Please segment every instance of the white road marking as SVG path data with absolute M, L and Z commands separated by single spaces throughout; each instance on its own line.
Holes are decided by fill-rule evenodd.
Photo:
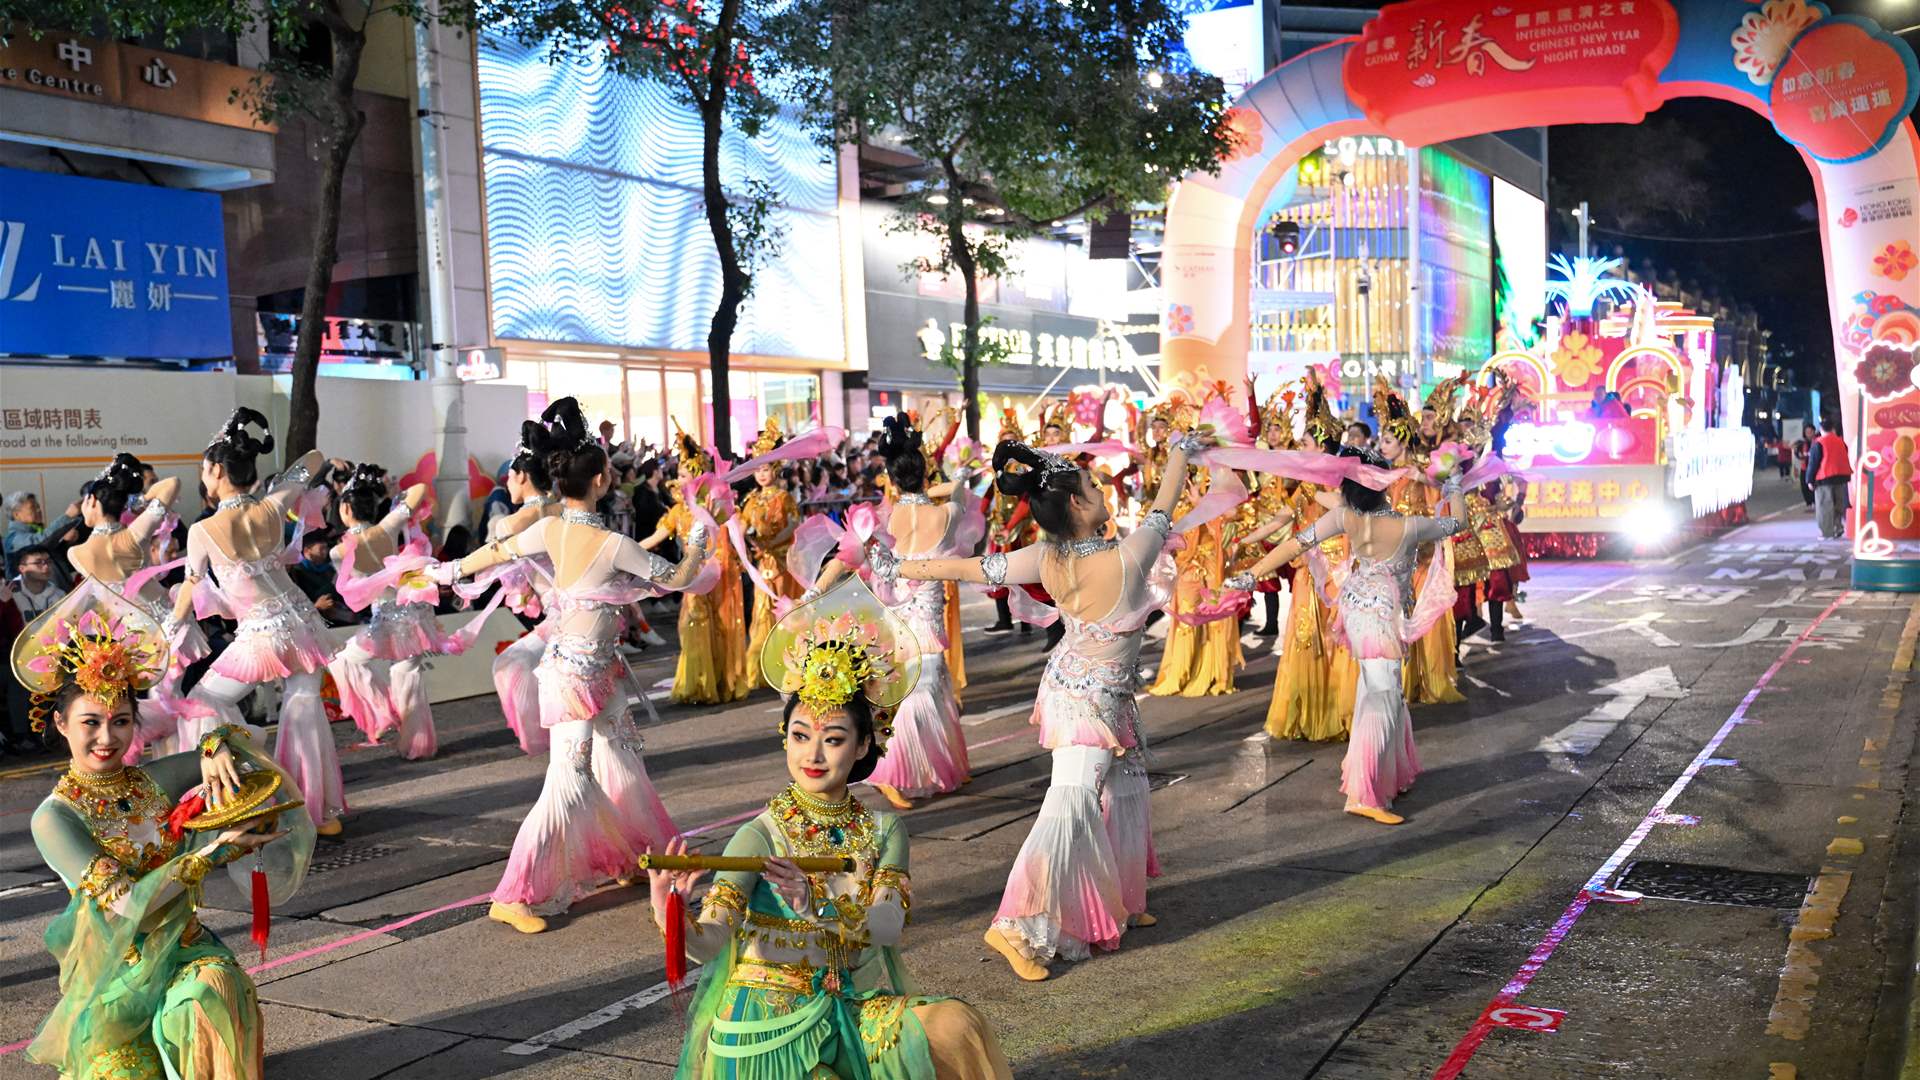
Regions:
M 963 715 L 960 722 L 963 726 L 972 727 L 982 725 L 1003 717 L 1032 712 L 1035 703 L 1028 701 L 1006 706 L 976 715 Z
M 1594 689 L 1590 693 L 1609 697 L 1583 717 L 1540 741 L 1536 748 L 1541 752 L 1583 756 L 1589 753 L 1607 737 L 1646 699 L 1681 700 L 1691 692 L 1679 684 L 1669 666 L 1660 666 Z
M 1511 698 L 1512 694 L 1497 687 L 1469 673 L 1463 671 L 1461 673 L 1466 680 L 1477 688 L 1491 691 L 1505 698 Z
M 670 992 L 668 984 L 664 981 L 568 1023 L 541 1033 L 505 1048 L 502 1053 L 520 1056 L 530 1056 L 545 1051 L 557 1043 L 566 1041 L 615 1021 L 627 1012 L 642 1009 L 668 996 Z
M 0 891 L 0 901 L 12 897 L 24 895 L 62 884 L 58 879 L 44 882 L 37 882 Z
M 1592 598 L 1613 588 L 1632 580 L 1637 574 L 1629 574 L 1588 590 L 1568 599 L 1564 603 L 1571 606 Z

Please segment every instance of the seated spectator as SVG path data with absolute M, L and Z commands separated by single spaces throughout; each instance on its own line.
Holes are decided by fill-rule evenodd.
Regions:
M 360 622 L 359 616 L 348 607 L 336 589 L 336 569 L 331 560 L 331 550 L 338 538 L 327 530 L 305 534 L 302 541 L 302 559 L 287 569 L 289 577 L 313 603 L 315 608 L 330 625 L 351 625 Z
M 42 527 L 43 518 L 38 497 L 33 492 L 17 491 L 7 496 L 4 503 L 8 518 L 4 539 L 0 544 L 4 551 L 5 575 L 11 577 L 19 573 L 18 562 L 21 552 L 31 546 L 41 547 L 51 557 L 52 545 L 81 524 L 80 509 L 77 502 L 70 504 L 64 514 L 50 525 Z

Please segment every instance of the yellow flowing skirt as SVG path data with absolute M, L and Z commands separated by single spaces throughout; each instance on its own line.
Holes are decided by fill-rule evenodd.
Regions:
M 1403 691 L 1408 705 L 1455 703 L 1466 700 L 1457 687 L 1458 646 L 1454 621 L 1449 613 L 1438 619 L 1428 633 L 1407 650 L 1406 661 L 1403 666 Z M 1415 590 L 1417 595 L 1428 571 L 1423 569 L 1416 574 Z
M 1283 639 L 1283 650 L 1264 729 L 1273 737 L 1317 741 L 1345 739 L 1350 731 L 1359 667 L 1345 648 L 1335 645 L 1327 631 L 1327 617 L 1315 590 L 1304 572 L 1294 581 Z
M 742 633 L 746 615 L 740 569 L 729 548 L 721 546 L 722 567 L 719 582 L 705 595 L 683 595 L 679 622 L 680 652 L 670 699 L 679 704 L 716 704 L 741 700 L 749 694 L 753 684 L 748 663 L 747 636 Z
M 952 688 L 956 694 L 967 686 L 961 633 L 960 596 L 958 583 L 950 580 L 946 585 L 945 625 L 948 642 L 946 656 Z

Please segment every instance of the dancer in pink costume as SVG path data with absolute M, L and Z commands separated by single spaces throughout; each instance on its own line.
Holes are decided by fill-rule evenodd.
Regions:
M 495 656 L 493 679 L 506 721 L 527 755 L 545 754 L 548 749 L 548 731 L 540 722 L 538 684 L 534 675 L 544 653 L 551 623 L 544 621 Z M 524 421 L 520 444 L 508 467 L 506 487 L 519 509 L 496 518 L 489 525 L 488 541 L 503 542 L 546 518 L 557 516 L 564 507 L 549 494 L 551 483 L 544 458 L 550 450 L 546 428 L 537 420 Z M 496 578 L 498 587 L 509 591 L 508 605 L 517 612 L 536 619 L 545 614 L 551 569 L 543 557 L 507 565 Z M 477 582 L 460 585 L 461 595 L 475 597 L 488 586 Z
M 1245 590 L 1306 552 L 1315 581 L 1334 615 L 1332 631 L 1337 641 L 1349 648 L 1360 668 L 1348 749 L 1343 761 L 1341 790 L 1346 796 L 1345 811 L 1393 826 L 1404 819 L 1391 811 L 1393 800 L 1411 787 L 1420 770 L 1402 684 L 1402 666 L 1407 643 L 1418 641 L 1437 619 L 1449 612 L 1454 598 L 1451 573 L 1445 562 L 1449 545 L 1437 545 L 1426 588 L 1417 596 L 1412 585 L 1418 545 L 1452 535 L 1461 529 L 1467 513 L 1458 470 L 1441 487 L 1448 504 L 1445 516 L 1405 517 L 1393 510 L 1387 494 L 1346 479 L 1337 498 L 1326 492 L 1320 497 L 1328 512 L 1256 563 L 1250 570 L 1225 581 L 1225 588 Z M 1329 568 L 1318 544 L 1342 534 L 1348 537 L 1352 556 L 1343 566 Z M 1368 464 L 1384 468 L 1386 462 L 1367 451 L 1341 450 L 1343 455 L 1361 457 Z
M 593 508 L 613 484 L 606 451 L 593 440 L 573 399 L 562 399 L 542 415 L 555 446 L 546 463 L 566 509 L 556 518 L 543 518 L 511 539 L 491 542 L 457 564 L 435 566 L 433 575 L 447 584 L 511 560 L 545 556 L 553 566 L 549 633 L 537 672 L 541 721 L 549 730 L 552 750 L 544 788 L 518 833 L 489 915 L 527 934 L 546 929 L 545 915 L 563 912 L 576 898 L 606 879 L 630 877 L 638 851 L 661 850 L 678 833 L 646 774 L 640 736 L 628 715 L 630 675 L 618 650 L 625 606 L 656 591 L 687 588 L 705 561 L 711 528 L 696 525 L 679 566 L 646 552 L 628 537 L 609 530 Z
M 82 519 L 93 529 L 88 538 L 68 551 L 69 561 L 81 574 L 141 608 L 159 624 L 167 623 L 173 601 L 158 579 L 170 566 L 151 567 L 152 539 L 172 521 L 171 508 L 181 485 L 172 477 L 154 483 L 137 514 L 126 512 L 143 487 L 143 467 L 135 456 L 122 452 L 93 480 L 82 486 Z M 184 622 L 173 626 L 169 669 L 144 697 L 137 713 L 137 728 L 127 750 L 126 764 L 137 764 L 147 747 L 164 751 L 182 718 L 212 716 L 212 710 L 182 696 L 179 687 L 185 667 L 206 656 L 210 645 L 196 622 Z
M 911 809 L 914 800 L 954 791 L 969 780 L 969 763 L 958 703 L 947 661 L 946 589 L 943 581 L 881 583 L 877 595 L 911 627 L 920 658 L 918 681 L 894 714 L 892 738 L 867 782 L 898 809 Z M 887 522 L 892 554 L 898 558 L 944 558 L 972 550 L 984 531 L 961 473 L 959 480 L 927 488 L 922 436 L 904 413 L 886 420 L 879 447 L 895 494 Z M 848 570 L 845 563 L 835 558 L 823 570 L 805 599 L 820 595 Z M 952 496 L 950 502 L 939 506 L 933 499 Z M 978 530 L 965 536 L 971 523 Z
M 437 735 L 424 682 L 424 659 L 436 654 L 461 651 L 441 629 L 434 612 L 439 590 L 422 577 L 411 587 L 403 580 L 404 562 L 418 568 L 429 564 L 424 537 L 408 538 L 415 516 L 430 491 L 425 483 L 414 485 L 382 516 L 388 499 L 384 468 L 361 463 L 341 492 L 341 517 L 350 530 L 330 556 L 340 571 L 337 587 L 350 609 L 372 611 L 369 621 L 351 638 L 330 666 L 341 697 L 342 710 L 352 718 L 369 743 L 376 744 L 389 731 L 398 731 L 397 749 L 408 760 L 431 758 L 437 751 Z M 413 596 L 401 597 L 403 587 Z
M 194 688 L 190 698 L 212 708 L 212 718 L 182 720 L 176 745 L 197 745 L 207 726 L 243 722 L 236 704 L 258 685 L 279 681 L 283 684 L 274 758 L 297 782 L 319 835 L 338 835 L 346 806 L 338 758 L 321 696 L 322 672 L 339 650 L 325 622 L 288 575 L 284 526 L 293 511 L 298 517 L 315 507 L 299 506 L 324 455 L 312 450 L 280 475 L 263 496 L 250 493 L 258 481 L 256 458 L 275 446 L 262 413 L 244 407 L 237 409 L 203 454 L 201 482 L 218 501 L 215 513 L 191 526 L 188 539 L 186 583 L 179 591 L 171 623 L 185 623 L 189 614 L 223 613 L 237 621 L 236 636 Z M 262 437 L 251 435 L 249 427 L 261 428 Z M 289 549 L 299 551 L 298 534 Z
M 883 551 L 871 556 L 879 576 L 922 581 L 956 580 L 1000 586 L 1041 583 L 1056 600 L 1068 630 L 1048 659 L 1033 714 L 1042 745 L 1052 752 L 1052 781 L 1034 825 L 1015 860 L 994 922 L 984 938 L 1024 980 L 1044 980 L 1052 958 L 1085 959 L 1093 947 L 1116 949 L 1126 928 L 1157 922 L 1146 910 L 1146 880 L 1158 873 L 1150 832 L 1148 786 L 1136 705 L 1137 659 L 1149 612 L 1166 601 L 1148 579 L 1172 529 L 1169 515 L 1188 477 L 1188 456 L 1206 442 L 1190 434 L 1170 450 L 1160 487 L 1139 527 L 1121 541 L 1103 538 L 1109 506 L 1092 473 L 1064 459 L 1009 440 L 996 447 L 993 460 L 1002 493 L 1027 500 L 1048 541 L 980 559 L 905 559 L 893 565 Z

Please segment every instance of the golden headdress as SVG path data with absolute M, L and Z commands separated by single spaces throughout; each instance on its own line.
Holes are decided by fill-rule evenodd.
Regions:
M 88 582 L 38 617 L 19 634 L 10 656 L 16 678 L 31 693 L 30 721 L 33 732 L 43 732 L 51 715 L 52 700 L 67 684 L 76 684 L 84 694 L 112 707 L 122 699 L 151 689 L 166 672 L 170 658 L 166 636 L 157 622 L 149 615 L 108 590 Z
M 776 416 L 768 416 L 765 423 L 751 449 L 750 456 L 758 456 L 769 452 L 779 447 L 784 441 L 784 433 Z
M 1393 390 L 1384 377 L 1376 375 L 1373 382 L 1372 395 L 1376 423 L 1380 431 L 1392 434 L 1402 445 L 1411 445 L 1418 432 L 1418 426 L 1408 410 L 1405 400 Z
M 1296 396 L 1293 390 L 1283 387 L 1271 394 L 1261 411 L 1261 431 L 1257 434 L 1264 439 L 1268 429 L 1277 426 L 1285 432 L 1282 445 L 1268 447 L 1272 449 L 1291 448 L 1294 442 L 1292 415 Z
M 771 630 L 758 658 L 768 684 L 782 695 L 795 695 L 813 710 L 824 710 L 842 707 L 858 693 L 875 708 L 875 738 L 882 746 L 891 735 L 890 710 L 904 699 L 918 680 L 920 660 L 910 629 L 876 597 L 861 578 L 850 574 L 817 598 L 794 606 Z
M 682 430 L 676 419 L 673 421 L 678 447 L 677 453 L 679 465 L 678 472 L 679 479 L 684 481 L 712 471 L 713 463 L 710 455 L 700 446 L 698 442 Z
M 1318 443 L 1337 442 L 1342 435 L 1344 424 L 1331 410 L 1324 389 L 1315 381 L 1308 384 L 1306 411 L 1306 431 L 1309 437 Z
M 1022 428 L 1018 411 L 1006 403 L 1003 398 L 1001 425 L 996 441 L 1024 441 L 1025 436 Z

